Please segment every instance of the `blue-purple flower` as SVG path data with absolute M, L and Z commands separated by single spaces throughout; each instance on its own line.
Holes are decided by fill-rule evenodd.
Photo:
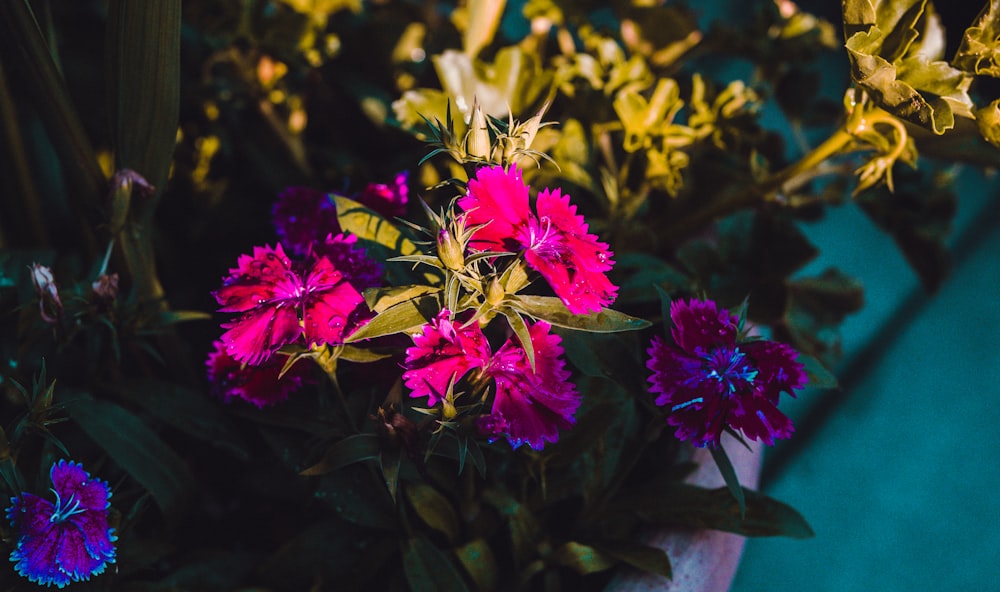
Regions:
M 775 438 L 788 438 L 794 430 L 791 420 L 777 409 L 780 392 L 795 395 L 794 390 L 803 388 L 808 380 L 804 366 L 796 360 L 798 353 L 788 345 L 761 339 L 741 340 L 737 316 L 718 308 L 715 302 L 693 299 L 689 302 L 673 301 L 670 306 L 672 345 L 656 336 L 648 348 L 651 391 L 658 394 L 655 404 L 669 408 L 668 423 L 676 428 L 675 437 L 700 447 L 719 445 L 722 433 L 728 428 L 742 431 L 747 438 L 772 445 Z
M 115 562 L 116 551 L 113 543 L 117 540 L 108 524 L 110 490 L 106 482 L 91 478 L 81 465 L 70 461 L 60 460 L 51 467 L 50 476 L 55 503 L 27 492 L 12 498 L 12 506 L 7 509 L 7 517 L 17 534 L 17 544 L 10 556 L 19 574 L 40 585 L 63 587 L 72 582 L 83 581 L 103 572 L 108 564 Z

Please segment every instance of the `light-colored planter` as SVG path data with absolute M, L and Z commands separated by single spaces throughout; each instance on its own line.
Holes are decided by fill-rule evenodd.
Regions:
M 745 538 L 739 535 L 716 531 L 671 528 L 643 533 L 640 539 L 643 543 L 663 549 L 669 555 L 672 565 L 673 578 L 669 579 L 635 570 L 625 571 L 613 580 L 607 590 L 617 592 L 726 592 L 730 589 L 744 546 Z M 761 444 L 750 441 L 752 452 L 727 435 L 723 439 L 723 445 L 744 487 L 757 489 L 761 466 Z M 723 487 L 725 483 L 707 449 L 695 449 L 692 458 L 700 467 L 685 480 L 692 484 L 710 488 Z

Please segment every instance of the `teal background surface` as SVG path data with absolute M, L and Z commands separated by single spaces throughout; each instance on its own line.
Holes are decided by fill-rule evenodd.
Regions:
M 766 453 L 764 491 L 800 510 L 817 532 L 811 540 L 749 539 L 732 592 L 837 591 L 1000 591 L 1000 472 L 997 465 L 1000 437 L 996 409 L 1000 394 L 1000 194 L 997 179 L 964 170 L 958 177 L 959 212 L 951 242 L 956 261 L 950 277 L 936 295 L 926 295 L 894 245 L 851 204 L 832 210 L 824 221 L 807 229 L 823 254 L 810 269 L 813 273 L 832 263 L 863 281 L 867 307 L 844 324 L 845 359 L 839 370 L 849 382 L 842 391 L 805 393 L 786 408 L 804 431 Z

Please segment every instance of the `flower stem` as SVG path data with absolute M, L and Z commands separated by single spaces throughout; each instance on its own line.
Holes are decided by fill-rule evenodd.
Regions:
M 798 161 L 758 183 L 743 190 L 732 194 L 695 212 L 678 220 L 664 229 L 662 235 L 673 243 L 701 229 L 708 223 L 744 208 L 753 206 L 768 201 L 790 181 L 796 178 L 807 174 L 825 161 L 841 152 L 853 139 L 853 133 L 845 125 Z

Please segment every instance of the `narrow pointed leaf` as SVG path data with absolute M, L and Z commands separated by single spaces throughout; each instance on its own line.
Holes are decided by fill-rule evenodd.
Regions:
M 341 439 L 330 447 L 318 463 L 300 472 L 300 475 L 307 476 L 321 475 L 351 464 L 379 458 L 381 443 L 377 435 L 373 434 L 357 434 Z
M 388 308 L 382 313 L 377 315 L 366 324 L 345 339 L 345 343 L 352 343 L 362 340 L 398 333 L 416 331 L 430 320 L 437 312 L 437 299 L 433 296 L 426 296 L 412 300 L 408 300 Z
M 745 518 L 746 512 L 746 503 L 743 491 L 734 468 L 722 445 L 710 448 L 711 454 L 729 490 L 738 504 L 741 518 Z
M 553 325 L 567 328 L 593 332 L 604 333 L 638 330 L 651 326 L 651 322 L 609 309 L 605 309 L 599 312 L 583 315 L 574 314 L 568 310 L 559 298 L 553 297 L 526 295 L 516 295 L 516 306 L 530 316 L 537 319 L 546 321 Z
M 69 415 L 89 437 L 105 450 L 111 458 L 148 491 L 166 516 L 170 517 L 179 515 L 190 502 L 196 489 L 195 480 L 184 461 L 144 422 L 135 415 L 115 403 L 106 400 L 96 399 L 85 393 L 75 393 L 67 398 L 63 404 Z
M 429 541 L 421 537 L 416 537 L 403 542 L 402 553 L 404 571 L 411 590 L 415 592 L 436 592 L 445 590 L 457 592 L 469 591 L 465 581 L 453 564 L 449 557 Z

